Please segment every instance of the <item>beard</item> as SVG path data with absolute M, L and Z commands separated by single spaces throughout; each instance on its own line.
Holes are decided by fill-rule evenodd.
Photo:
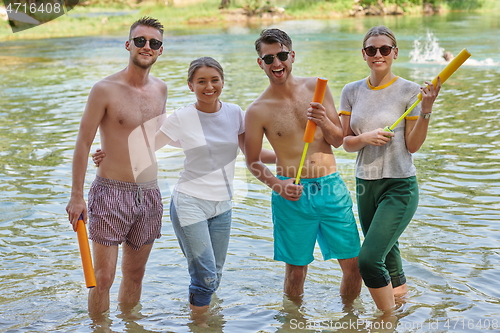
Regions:
M 143 61 L 141 61 L 138 59 L 134 57 L 132 60 L 133 64 L 140 68 L 147 70 L 148 69 L 152 67 L 152 66 L 156 61 L 156 59 L 153 59 L 153 56 L 151 60 L 147 62 Z

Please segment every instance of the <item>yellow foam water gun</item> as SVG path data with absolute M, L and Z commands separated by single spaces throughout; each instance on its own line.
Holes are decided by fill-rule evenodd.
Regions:
M 436 87 L 438 78 L 439 77 L 442 85 L 471 55 L 466 49 L 463 49 L 433 80 L 432 79 L 432 84 Z M 421 102 L 422 98 L 422 94 L 420 92 L 417 98 L 418 98 L 415 102 L 395 123 L 390 126 L 385 126 L 384 131 L 392 132 L 397 125 Z

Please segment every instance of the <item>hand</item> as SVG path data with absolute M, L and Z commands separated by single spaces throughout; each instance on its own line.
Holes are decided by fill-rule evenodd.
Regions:
M 367 132 L 363 134 L 364 140 L 365 143 L 370 145 L 377 146 L 383 146 L 387 144 L 387 143 L 391 141 L 391 138 L 395 136 L 395 133 L 391 132 L 385 131 L 381 128 L 377 129 L 369 132 Z
M 77 223 L 81 214 L 83 214 L 84 221 L 86 224 L 87 218 L 87 209 L 86 204 L 83 198 L 84 197 L 76 197 L 72 196 L 66 208 L 66 210 L 68 214 L 68 219 L 72 225 L 74 231 L 76 232 L 77 228 Z
M 100 149 L 97 149 L 96 152 L 91 155 L 93 161 L 97 168 L 98 166 L 99 168 L 100 163 L 104 158 L 106 156 L 105 152 Z
M 422 113 L 426 114 L 432 112 L 432 107 L 434 102 L 438 95 L 441 88 L 441 82 L 440 77 L 438 77 L 437 84 L 435 87 L 431 82 L 425 82 L 426 86 L 427 87 L 422 87 L 420 88 L 422 96 Z
M 294 184 L 295 179 L 294 178 L 290 178 L 290 179 L 281 180 L 279 184 L 273 186 L 273 190 L 274 190 L 278 193 L 284 198 L 291 201 L 297 201 L 299 200 L 303 190 L 303 186 Z
M 325 107 L 320 103 L 315 102 L 311 102 L 309 107 L 307 111 L 307 115 L 308 119 L 312 121 L 321 127 L 324 123 L 330 121 L 328 117 L 327 116 Z

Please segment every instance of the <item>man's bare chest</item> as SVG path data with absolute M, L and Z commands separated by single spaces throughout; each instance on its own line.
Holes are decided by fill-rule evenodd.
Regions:
M 137 94 L 129 93 L 111 98 L 106 110 L 106 116 L 108 120 L 118 126 L 122 126 L 125 128 L 135 128 L 143 124 L 149 120 L 159 116 L 164 112 L 165 101 L 157 95 L 153 96 L 152 94 Z
M 268 126 L 266 128 L 266 135 L 277 138 L 288 138 L 303 134 L 307 121 L 307 110 L 310 104 L 306 102 L 291 102 L 289 103 L 284 103 L 280 106 L 276 106 L 269 117 Z

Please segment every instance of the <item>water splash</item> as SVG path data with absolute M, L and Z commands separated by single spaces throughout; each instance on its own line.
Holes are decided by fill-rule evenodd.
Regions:
M 428 31 L 424 40 L 418 39 L 414 41 L 413 45 L 414 49 L 410 51 L 409 55 L 411 58 L 409 63 L 417 63 L 446 64 L 447 62 L 443 56 L 445 53 L 445 49 L 440 46 L 438 42 L 438 38 L 434 36 L 433 32 Z M 499 66 L 500 62 L 497 62 L 490 58 L 479 60 L 468 58 L 464 64 L 466 66 L 475 66 L 492 67 Z
M 414 40 L 414 47 L 412 51 L 410 51 L 411 63 L 426 63 L 430 62 L 435 63 L 443 63 L 447 62 L 443 59 L 444 48 L 440 47 L 438 41 L 437 37 L 435 37 L 433 33 L 428 31 L 426 35 L 426 39 L 421 42 L 420 39 Z

